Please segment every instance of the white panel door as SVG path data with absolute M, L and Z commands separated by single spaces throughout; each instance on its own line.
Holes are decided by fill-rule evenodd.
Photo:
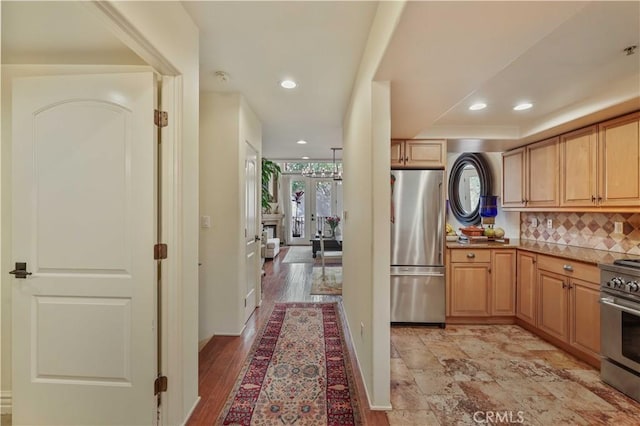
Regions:
M 15 79 L 13 89 L 13 261 L 26 262 L 30 277 L 13 279 L 13 422 L 17 425 L 126 425 L 149 425 L 155 422 L 153 385 L 157 369 L 156 332 L 156 264 L 153 258 L 153 246 L 156 240 L 156 143 L 153 116 L 156 89 L 153 73 L 142 73 L 32 77 Z
M 245 180 L 245 241 L 246 245 L 245 249 L 246 263 L 246 282 L 244 302 L 244 321 L 246 322 L 256 307 L 256 303 L 258 283 L 260 272 L 260 261 L 259 250 L 260 250 L 258 226 L 258 196 L 259 192 L 258 179 L 258 154 L 254 148 L 248 143 L 246 143 Z

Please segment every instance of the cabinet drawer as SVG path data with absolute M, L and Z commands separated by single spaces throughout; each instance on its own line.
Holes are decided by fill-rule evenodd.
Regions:
M 538 268 L 551 272 L 575 278 L 594 283 L 599 283 L 600 279 L 600 273 L 597 266 L 567 259 L 553 257 L 542 255 L 538 255 Z
M 490 250 L 484 249 L 455 249 L 451 251 L 451 262 L 460 263 L 489 263 L 491 259 Z

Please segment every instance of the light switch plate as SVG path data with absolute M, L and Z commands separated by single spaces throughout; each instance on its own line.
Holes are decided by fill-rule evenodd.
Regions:
M 533 227 L 537 227 L 538 226 L 538 222 L 537 218 L 532 218 L 531 220 L 531 224 Z
M 211 217 L 209 216 L 201 216 L 200 220 L 200 224 L 201 228 L 210 228 L 211 226 Z

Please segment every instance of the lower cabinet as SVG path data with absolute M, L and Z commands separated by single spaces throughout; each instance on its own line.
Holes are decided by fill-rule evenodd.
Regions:
M 529 252 L 518 250 L 517 255 L 517 259 L 516 300 L 516 314 L 517 318 L 533 326 L 537 325 L 537 286 L 536 263 L 536 254 Z
M 598 364 L 600 349 L 599 269 L 593 265 L 547 256 L 539 255 L 537 268 L 538 283 L 538 316 L 537 329 L 557 339 L 577 351 L 576 355 L 587 355 L 582 358 L 593 364 Z
M 450 251 L 449 308 L 450 317 L 492 317 L 515 316 L 515 275 L 516 265 L 514 249 L 455 249 Z
M 517 323 L 596 367 L 599 365 L 600 341 L 599 269 L 595 265 L 518 249 L 464 248 L 448 250 L 447 299 L 447 321 L 454 323 Z

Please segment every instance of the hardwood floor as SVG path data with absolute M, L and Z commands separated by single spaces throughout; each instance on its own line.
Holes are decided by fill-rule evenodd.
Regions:
M 199 353 L 199 391 L 201 401 L 187 424 L 191 426 L 213 425 L 221 411 L 250 350 L 257 333 L 268 318 L 275 303 L 296 301 L 321 302 L 341 301 L 341 296 L 310 296 L 312 263 L 282 263 L 288 249 L 284 248 L 274 260 L 265 262 L 264 268 L 266 273 L 262 280 L 263 296 L 262 306 L 255 310 L 240 337 L 214 336 Z M 359 403 L 364 424 L 373 425 L 389 425 L 385 412 L 369 410 L 363 384 L 357 366 L 352 344 L 349 338 L 349 333 L 345 331 L 346 338 L 357 383 Z

